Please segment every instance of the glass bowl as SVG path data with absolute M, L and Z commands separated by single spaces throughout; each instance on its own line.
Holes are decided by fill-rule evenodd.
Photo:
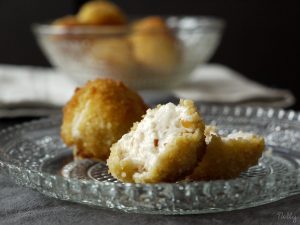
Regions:
M 154 30 L 149 33 L 147 37 L 143 36 L 136 30 L 129 26 L 111 27 L 113 26 L 99 27 L 82 26 L 72 27 L 65 27 L 42 24 L 37 24 L 32 27 L 40 46 L 46 56 L 52 65 L 60 70 L 67 75 L 72 77 L 80 84 L 84 83 L 88 80 L 98 77 L 105 77 L 120 80 L 127 84 L 128 86 L 137 90 L 154 89 L 162 89 L 171 88 L 183 82 L 193 70 L 197 66 L 208 61 L 215 51 L 220 41 L 224 26 L 224 21 L 218 18 L 208 17 L 171 16 L 165 18 L 166 23 L 172 32 L 164 36 L 162 31 Z

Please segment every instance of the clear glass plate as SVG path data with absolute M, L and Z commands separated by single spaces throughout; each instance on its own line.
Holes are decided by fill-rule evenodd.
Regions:
M 235 130 L 251 131 L 264 136 L 267 144 L 267 150 L 260 160 L 258 165 L 251 168 L 236 179 L 205 182 L 144 184 L 125 184 L 117 181 L 109 175 L 105 164 L 94 162 L 90 160 L 72 161 L 72 153 L 62 142 L 60 138 L 60 131 L 61 117 L 56 117 L 37 121 L 6 129 L 0 132 L 0 164 L 1 172 L 7 173 L 16 183 L 30 187 L 52 197 L 90 205 L 122 210 L 129 212 L 163 214 L 193 214 L 226 211 L 251 207 L 275 201 L 300 192 L 300 114 L 292 111 L 246 107 L 230 107 L 201 105 L 200 108 L 207 123 L 218 125 L 221 133 L 225 134 Z

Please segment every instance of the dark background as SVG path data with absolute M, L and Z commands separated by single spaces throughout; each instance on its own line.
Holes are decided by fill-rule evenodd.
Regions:
M 212 15 L 224 18 L 227 22 L 227 27 L 221 45 L 211 61 L 226 64 L 251 78 L 273 87 L 289 88 L 300 99 L 300 88 L 297 82 L 299 72 L 298 61 L 299 41 L 300 37 L 297 31 L 299 29 L 300 13 L 295 1 L 279 1 L 247 0 L 204 0 L 200 1 L 192 0 L 124 0 L 114 1 L 130 14 L 173 14 Z M 0 0 L 0 63 L 41 65 L 49 66 L 48 62 L 39 50 L 30 31 L 30 25 L 34 22 L 44 22 L 67 14 L 74 13 L 83 1 L 67 0 Z M 299 103 L 294 107 L 300 109 Z

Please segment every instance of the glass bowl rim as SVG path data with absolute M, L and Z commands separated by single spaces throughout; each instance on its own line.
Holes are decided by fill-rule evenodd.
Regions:
M 133 32 L 134 30 L 131 25 L 119 26 L 75 26 L 65 27 L 52 25 L 49 23 L 35 23 L 31 25 L 31 27 L 34 33 L 38 35 L 72 35 L 76 36 L 77 35 L 108 35 L 125 34 Z M 180 31 L 191 32 L 221 32 L 225 28 L 226 24 L 225 20 L 221 18 L 213 16 L 203 16 L 181 15 L 170 15 L 166 16 L 161 16 L 162 18 L 175 21 L 175 23 L 182 19 L 192 19 L 197 20 L 197 25 L 192 27 L 181 27 L 175 26 L 175 29 L 179 29 Z M 136 19 L 141 18 L 145 18 L 143 17 L 132 17 Z

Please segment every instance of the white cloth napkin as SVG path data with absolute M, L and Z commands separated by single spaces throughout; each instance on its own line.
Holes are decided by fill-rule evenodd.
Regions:
M 174 90 L 172 94 L 180 98 L 187 98 L 203 102 L 226 103 L 226 104 L 248 102 L 263 100 L 264 104 L 283 107 L 288 106 L 294 103 L 294 97 L 289 91 L 269 88 L 247 79 L 242 75 L 232 70 L 225 66 L 217 64 L 208 64 L 200 67 L 195 70 L 190 78 L 185 84 Z M 53 69 L 25 66 L 0 65 L 0 109 L 27 107 L 58 107 L 64 105 L 72 95 L 77 85 L 74 81 Z
M 13 107 L 52 106 L 56 107 L 61 106 L 71 97 L 76 86 L 76 83 L 67 77 L 53 69 L 44 68 L 27 66 L 0 65 L 0 108 Z
M 188 81 L 174 91 L 175 95 L 180 98 L 187 98 L 204 102 L 209 102 L 230 104 L 234 103 L 255 104 L 264 106 L 281 107 L 288 107 L 295 103 L 295 98 L 289 90 L 270 88 L 248 79 L 241 74 L 223 65 L 217 64 L 206 64 L 208 65 L 199 66 L 192 74 Z

